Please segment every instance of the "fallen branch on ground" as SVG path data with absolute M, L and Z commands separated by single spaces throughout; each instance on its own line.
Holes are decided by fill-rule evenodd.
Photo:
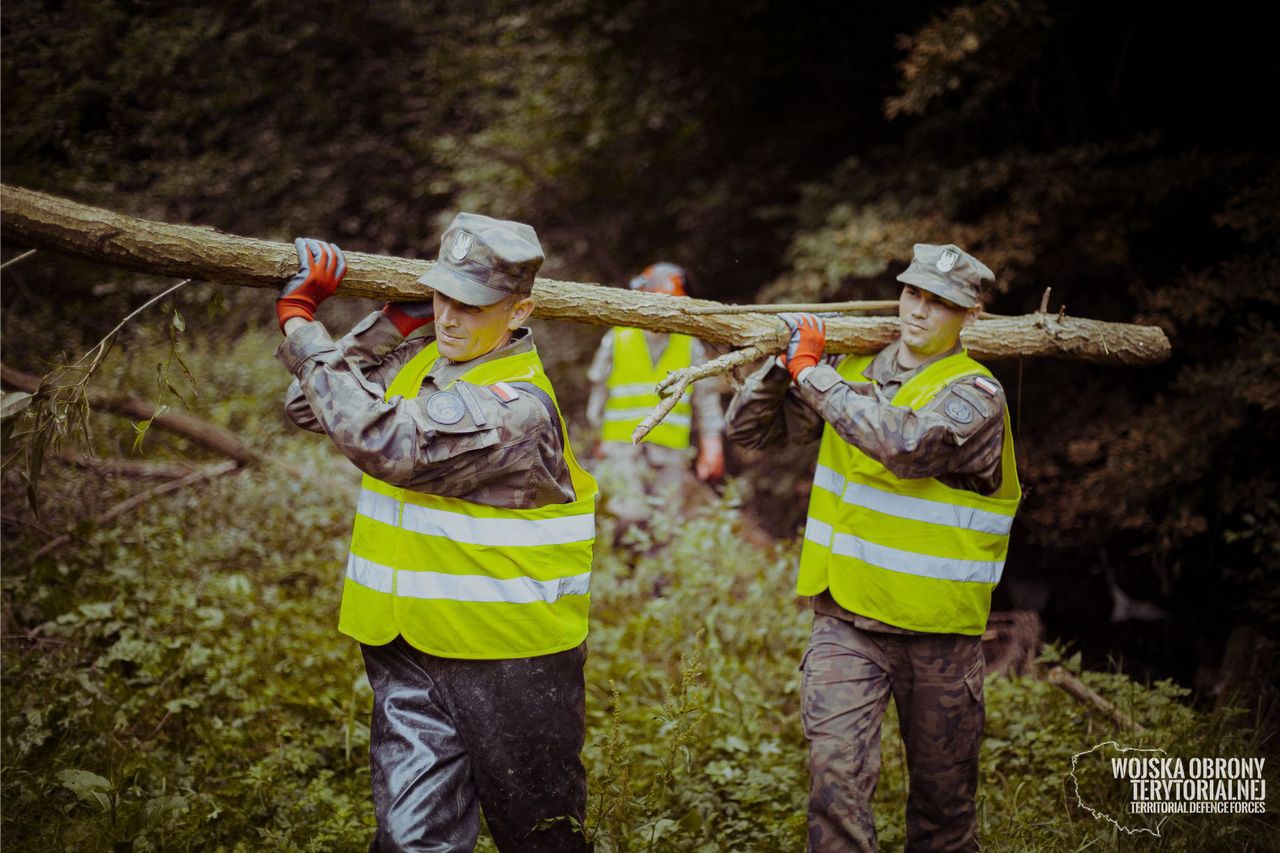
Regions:
M 1135 720 L 1118 709 L 1113 704 L 1090 688 L 1062 667 L 1055 664 L 1044 675 L 1045 680 L 1057 686 L 1081 702 L 1093 706 L 1109 716 L 1115 723 L 1123 728 L 1132 730 L 1138 733 L 1143 733 L 1147 730 Z
M 193 484 L 240 470 L 241 466 L 237 462 L 228 460 L 196 471 L 185 476 L 167 482 L 131 497 L 113 506 L 105 512 L 94 518 L 93 523 L 95 527 L 100 527 L 122 515 L 144 505 L 154 499 L 179 490 Z M 61 534 L 38 549 L 30 558 L 32 562 L 71 542 L 75 537 L 71 534 Z
M 99 458 L 84 454 L 75 454 L 65 457 L 65 461 L 75 466 L 93 471 L 99 474 L 132 478 L 171 479 L 180 478 L 212 466 L 206 465 L 199 465 L 183 462 L 169 462 L 131 459 Z
M 190 440 L 241 465 L 260 464 L 265 458 L 223 427 L 186 414 L 167 412 L 156 418 L 151 425 Z M 111 412 L 138 420 L 150 419 L 156 411 L 152 405 L 135 397 L 113 397 L 102 392 L 90 390 L 88 394 L 89 405 L 95 409 Z M 39 392 L 42 380 L 34 375 L 0 365 L 0 385 L 34 394 Z

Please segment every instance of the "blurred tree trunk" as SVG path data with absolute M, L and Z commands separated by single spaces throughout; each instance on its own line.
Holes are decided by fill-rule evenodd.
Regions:
M 226 234 L 215 229 L 143 220 L 17 187 L 0 186 L 0 232 L 6 240 L 151 274 L 275 289 L 297 270 L 297 258 L 292 245 Z M 535 286 L 536 316 L 608 326 L 621 325 L 693 335 L 712 342 L 739 347 L 757 345 L 770 353 L 783 350 L 789 335 L 777 317 L 760 314 L 724 314 L 690 313 L 690 307 L 711 308 L 719 303 L 604 287 L 594 284 L 539 279 Z M 964 343 L 977 358 L 1048 356 L 1134 366 L 1155 364 L 1169 357 L 1170 345 L 1159 327 L 1111 323 L 1068 317 L 1036 314 L 979 321 L 964 332 Z M 348 252 L 348 271 L 338 294 L 388 300 L 411 300 L 426 298 L 431 291 L 415 281 L 433 264 L 426 261 Z M 895 318 L 844 317 L 827 320 L 827 349 L 832 352 L 873 353 L 897 338 Z

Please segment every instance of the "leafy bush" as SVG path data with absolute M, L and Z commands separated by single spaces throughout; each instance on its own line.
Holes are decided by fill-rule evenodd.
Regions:
M 25 514 L 18 480 L 7 472 L 3 594 L 3 829 L 7 845 L 21 850 L 362 850 L 373 829 L 367 767 L 369 692 L 355 647 L 334 628 L 356 473 L 321 438 L 288 430 L 278 409 L 285 376 L 269 357 L 274 338 L 249 335 L 221 346 L 193 343 L 185 356 L 201 382 L 199 404 L 206 416 L 235 427 L 278 462 L 152 501 L 118 525 L 97 529 L 83 519 L 140 487 L 53 464 L 46 477 L 42 517 Z M 804 845 L 807 776 L 797 667 L 808 629 L 809 615 L 793 596 L 794 544 L 763 548 L 744 532 L 736 485 L 722 501 L 682 516 L 657 513 L 651 526 L 612 546 L 613 520 L 601 518 L 588 667 L 589 831 L 599 850 L 794 850 Z M 1041 680 L 991 678 L 980 803 L 984 844 L 991 849 L 1070 849 L 1102 843 L 1129 844 L 1075 806 L 1065 785 L 1070 756 L 1103 740 L 1124 737 L 1109 720 Z M 1256 754 L 1260 749 L 1238 712 L 1198 713 L 1172 684 L 1143 687 L 1120 675 L 1082 672 L 1082 680 L 1149 728 L 1143 743 L 1203 754 Z M 1163 849 L 1238 849 L 1274 841 L 1274 821 L 1194 816 L 1167 823 Z M 883 736 L 884 767 L 875 805 L 884 847 L 901 845 L 906 768 L 891 711 Z M 132 430 L 100 420 L 94 433 L 104 452 L 129 446 Z M 194 452 L 157 433 L 147 438 L 148 453 L 171 457 Z M 75 542 L 34 560 L 30 556 L 51 533 L 69 528 Z M 144 392 L 149 372 L 121 363 L 106 368 Z

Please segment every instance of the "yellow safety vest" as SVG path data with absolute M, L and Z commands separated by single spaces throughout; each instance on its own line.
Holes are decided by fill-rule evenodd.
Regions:
M 609 395 L 605 406 L 602 441 L 631 443 L 631 437 L 637 427 L 662 401 L 655 387 L 670 372 L 691 366 L 693 338 L 685 335 L 670 334 L 668 344 L 657 364 L 653 363 L 643 331 L 637 328 L 613 328 L 613 369 L 607 381 Z M 692 417 L 691 390 L 687 388 L 685 393 L 666 418 L 649 432 L 644 440 L 675 449 L 689 448 Z
M 346 572 L 339 629 L 365 644 L 382 645 L 401 635 L 415 648 L 444 658 L 495 659 L 538 656 L 576 647 L 587 635 L 590 578 L 595 530 L 594 513 L 597 484 L 573 456 L 564 422 L 556 404 L 564 455 L 577 499 L 572 502 L 527 509 L 508 509 L 399 488 L 367 475 L 363 478 Z M 457 379 L 481 386 L 503 381 L 531 383 L 556 400 L 535 349 L 480 364 Z M 414 398 L 440 353 L 434 341 L 402 367 L 388 387 L 384 398 Z
M 899 627 L 923 632 L 979 635 L 985 630 L 992 591 L 1000 579 L 1007 552 L 1011 525 L 1021 497 L 1009 416 L 1005 409 L 1001 487 L 991 496 L 946 486 L 935 478 L 903 479 L 839 436 L 829 424 L 824 428 L 810 501 L 797 586 L 799 595 L 816 595 L 829 588 L 834 599 L 845 609 Z M 992 374 L 963 351 L 926 366 L 899 389 L 891 404 L 919 410 L 951 381 L 967 376 Z M 861 382 L 872 357 L 848 357 L 836 368 L 845 379 Z

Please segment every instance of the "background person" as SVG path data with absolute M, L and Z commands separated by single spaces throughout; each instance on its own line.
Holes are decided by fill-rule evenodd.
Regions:
M 696 435 L 695 475 L 704 482 L 724 476 L 723 417 L 716 381 L 694 382 L 683 398 L 638 446 L 630 440 L 635 429 L 661 402 L 655 387 L 669 372 L 706 362 L 705 346 L 695 337 L 616 326 L 603 337 L 587 375 L 591 385 L 587 421 L 601 432 L 596 452 L 605 509 L 619 520 L 621 530 L 651 518 L 655 508 L 681 507 L 684 481 Z M 675 296 L 687 296 L 688 276 L 683 267 L 662 261 L 649 266 L 629 283 L 632 289 Z

